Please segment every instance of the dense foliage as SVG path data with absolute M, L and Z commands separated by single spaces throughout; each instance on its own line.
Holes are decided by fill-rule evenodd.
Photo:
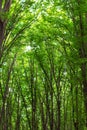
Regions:
M 85 0 L 35 0 L 0 0 L 0 78 L 1 76 L 0 83 L 0 130 L 87 130 L 87 1 Z

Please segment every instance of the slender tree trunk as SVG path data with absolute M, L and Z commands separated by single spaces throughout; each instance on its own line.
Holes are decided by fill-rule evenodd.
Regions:
M 78 86 L 76 86 L 76 94 L 75 92 L 76 98 L 76 107 L 75 105 L 76 109 L 76 121 L 75 119 L 74 124 L 75 130 L 79 130 L 79 124 L 78 117 L 79 119 L 78 115 L 79 117 L 78 112 Z
M 5 0 L 5 3 L 3 7 L 2 6 L 2 0 L 0 0 L 0 15 L 1 13 L 0 20 L 0 60 L 3 54 L 2 55 L 3 51 L 4 47 L 3 49 L 4 44 L 3 46 L 3 42 L 5 39 L 5 34 L 6 30 L 7 20 L 6 18 L 2 19 L 2 17 L 5 13 L 9 11 L 11 3 L 11 0 Z
M 50 129 L 53 130 L 54 124 L 54 120 L 53 107 L 53 82 L 52 84 L 53 80 L 52 69 L 52 65 L 51 67 L 50 74 L 50 93 L 51 99 L 50 110 L 51 108 L 50 112 L 51 110 L 50 115 L 51 113 L 50 118 Z
M 21 122 L 20 117 L 21 119 L 20 110 L 20 103 L 19 99 L 20 101 L 19 97 L 19 93 L 18 91 L 17 99 L 17 113 L 16 122 L 15 126 L 16 124 L 15 129 L 16 130 L 20 130 L 20 120 Z M 21 90 L 17 90 L 19 91 Z
M 41 118 L 42 130 L 47 130 L 46 127 L 45 117 L 44 112 L 43 101 L 42 102 L 40 98 L 39 100 L 40 102 L 40 106 Z

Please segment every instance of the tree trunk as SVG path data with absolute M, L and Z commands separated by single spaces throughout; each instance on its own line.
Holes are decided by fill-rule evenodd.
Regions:
M 2 19 L 2 16 L 8 11 L 9 11 L 11 3 L 11 0 L 5 0 L 5 3 L 2 9 L 2 0 L 0 0 L 0 15 L 1 13 L 0 18 L 0 58 L 1 60 L 3 49 L 3 42 L 5 39 L 5 34 L 6 30 L 7 20 L 6 18 Z

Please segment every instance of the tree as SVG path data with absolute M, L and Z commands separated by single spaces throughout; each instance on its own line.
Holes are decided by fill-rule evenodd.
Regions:
M 87 79 L 87 56 L 86 33 L 86 23 L 87 25 L 86 16 L 87 11 L 86 7 L 87 3 L 79 0 L 73 0 L 69 1 L 61 0 L 56 1 L 56 0 L 47 1 L 43 0 L 38 1 L 32 0 L 22 0 L 18 1 L 14 0 L 13 1 L 7 0 L 1 0 L 0 7 L 0 51 L 0 73 L 1 77 L 0 82 L 0 126 L 1 130 L 58 130 L 82 130 L 87 128 Z

